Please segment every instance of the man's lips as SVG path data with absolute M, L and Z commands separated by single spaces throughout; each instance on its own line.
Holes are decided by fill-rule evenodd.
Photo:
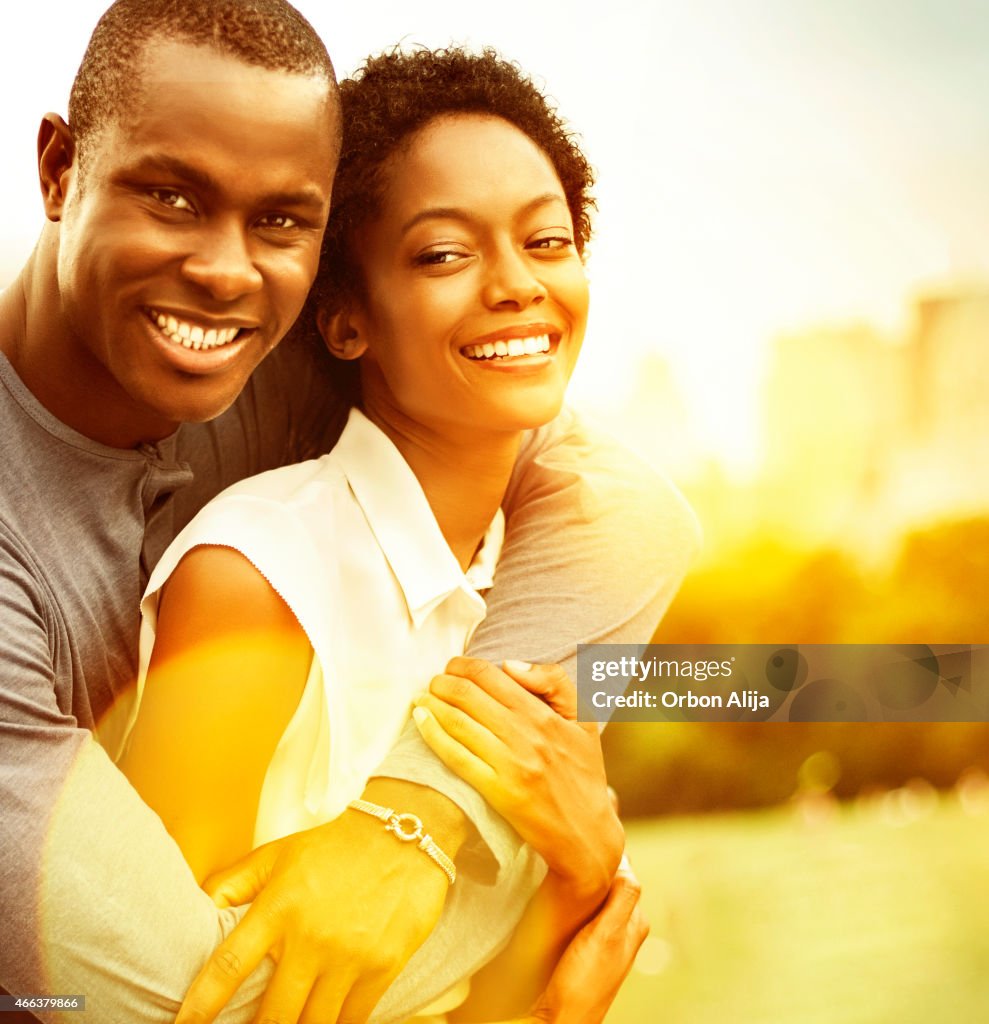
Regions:
M 253 329 L 252 325 L 245 323 L 199 321 L 188 319 L 149 306 L 146 311 L 149 318 L 168 340 L 187 349 L 200 350 L 211 350 L 230 344 L 245 332 Z

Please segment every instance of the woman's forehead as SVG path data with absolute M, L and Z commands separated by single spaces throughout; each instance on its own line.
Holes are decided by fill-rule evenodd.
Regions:
M 499 117 L 481 113 L 439 115 L 410 137 L 390 158 L 385 172 L 383 214 L 400 218 L 417 216 L 422 210 L 485 206 L 513 208 L 552 196 L 567 206 L 562 185 L 548 156 L 538 145 L 516 126 Z

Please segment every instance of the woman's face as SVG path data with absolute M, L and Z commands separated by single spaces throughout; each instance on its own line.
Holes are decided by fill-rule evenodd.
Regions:
M 420 131 L 388 162 L 382 213 L 361 231 L 356 247 L 365 285 L 363 299 L 350 311 L 351 355 L 363 354 L 362 377 L 364 408 L 374 418 L 409 420 L 437 430 L 516 431 L 545 423 L 557 415 L 585 333 L 588 304 L 587 283 L 562 185 L 545 153 L 517 128 L 494 116 L 458 114 L 437 118 Z

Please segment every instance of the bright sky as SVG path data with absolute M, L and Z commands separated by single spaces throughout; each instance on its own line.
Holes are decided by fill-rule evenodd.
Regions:
M 351 71 L 365 55 L 398 42 L 490 44 L 537 76 L 577 130 L 598 173 L 599 218 L 589 266 L 593 284 L 593 322 L 571 395 L 579 405 L 620 405 L 643 353 L 658 352 L 670 361 L 703 437 L 727 461 L 743 465 L 755 446 L 757 388 L 768 341 L 781 330 L 862 317 L 890 330 L 899 326 L 911 291 L 952 276 L 989 276 L 989 5 L 980 0 L 611 0 L 503 0 L 479 5 L 449 0 L 369 0 L 351 5 L 300 0 L 298 5 L 325 38 L 340 75 Z M 5 141 L 0 183 L 7 199 L 0 250 L 0 284 L 10 280 L 32 245 L 42 216 L 34 175 L 34 139 L 38 115 L 48 108 L 64 113 L 69 85 L 104 0 L 75 0 L 71 3 L 18 5 L 17 28 L 0 39 L 0 107 Z

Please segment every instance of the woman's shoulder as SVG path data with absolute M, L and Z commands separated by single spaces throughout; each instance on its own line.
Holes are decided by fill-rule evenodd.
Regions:
M 269 471 L 233 484 L 206 505 L 173 540 L 153 570 L 145 592 L 145 600 L 158 592 L 188 552 L 200 547 L 227 548 L 239 553 L 280 593 L 312 587 L 314 563 L 327 561 L 326 537 L 337 535 L 342 506 L 349 500 L 345 479 L 329 455 Z
M 219 493 L 193 520 L 215 506 L 236 505 L 243 501 L 269 502 L 287 507 L 311 497 L 311 492 L 314 488 L 328 494 L 347 485 L 344 475 L 332 451 L 317 458 L 276 468 L 238 481 Z

